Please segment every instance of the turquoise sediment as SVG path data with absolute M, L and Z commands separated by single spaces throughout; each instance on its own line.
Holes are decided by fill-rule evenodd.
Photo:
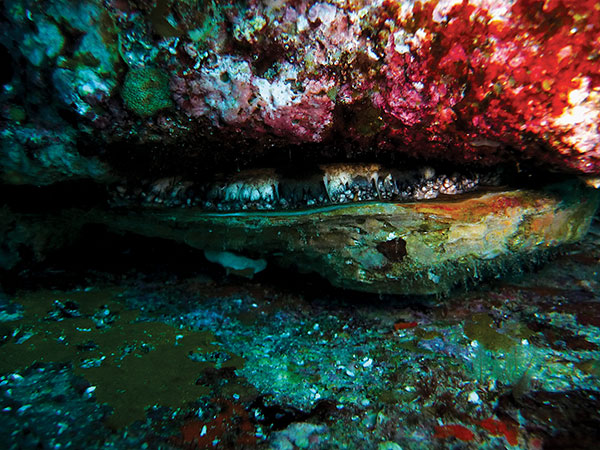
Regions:
M 600 191 L 588 188 L 577 179 L 549 186 L 540 190 L 505 190 L 483 191 L 458 197 L 408 203 L 377 202 L 340 205 L 295 211 L 274 212 L 209 213 L 196 209 L 144 209 L 140 211 L 101 212 L 101 220 L 114 229 L 177 240 L 199 249 L 232 252 L 252 258 L 265 258 L 271 263 L 305 272 L 314 271 L 326 278 L 335 286 L 369 292 L 396 294 L 434 294 L 445 293 L 460 285 L 471 285 L 486 278 L 502 276 L 544 259 L 553 248 L 580 240 L 587 231 L 600 201 Z

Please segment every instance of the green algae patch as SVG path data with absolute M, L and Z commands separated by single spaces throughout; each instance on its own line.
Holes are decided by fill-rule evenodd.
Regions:
M 440 331 L 433 329 L 435 330 L 425 330 L 417 328 L 414 333 L 418 338 L 425 340 L 430 340 L 443 337 L 442 333 Z
M 507 350 L 513 347 L 516 343 L 515 339 L 510 337 L 505 334 L 500 332 L 494 324 L 493 319 L 487 314 L 477 314 L 464 324 L 463 330 L 466 336 L 471 340 L 475 340 L 489 350 L 496 351 Z
M 68 292 L 52 290 L 43 290 L 19 294 L 14 300 L 24 307 L 25 313 L 24 320 L 38 320 L 42 319 L 53 310 L 55 301 L 67 302 L 71 301 L 76 303 L 79 313 L 83 316 L 92 314 L 100 308 L 104 306 L 119 310 L 124 309 L 118 297 L 122 293 L 122 289 L 112 288 L 99 288 L 90 290 L 81 290 Z
M 476 341 L 486 349 L 496 352 L 508 351 L 524 339 L 529 339 L 536 334 L 525 325 L 520 323 L 509 323 L 501 327 L 496 326 L 493 319 L 489 314 L 482 313 L 480 314 L 475 314 L 464 324 L 463 329 L 465 335 L 472 341 Z
M 163 38 L 178 37 L 182 35 L 182 31 L 171 25 L 167 19 L 169 5 L 167 0 L 157 0 L 155 7 L 150 14 L 150 21 L 152 24 L 155 31 Z
M 20 320 L 5 323 L 9 337 L 0 348 L 0 373 L 23 369 L 35 363 L 71 363 L 75 373 L 83 377 L 93 386 L 97 400 L 109 404 L 114 412 L 108 419 L 109 426 L 119 428 L 145 418 L 145 409 L 155 405 L 177 408 L 210 392 L 210 388 L 195 383 L 203 371 L 217 366 L 210 357 L 198 362 L 190 357 L 220 352 L 229 355 L 222 367 L 241 367 L 244 359 L 221 350 L 212 332 L 182 330 L 160 322 L 142 322 L 138 320 L 138 312 L 125 309 L 118 299 L 119 291 L 110 288 L 86 291 L 72 292 L 45 291 L 21 295 L 14 300 L 23 306 L 24 311 Z M 100 316 L 115 315 L 108 323 L 97 320 Z M 64 305 L 69 305 L 69 314 L 64 315 Z
M 169 85 L 169 78 L 167 74 L 159 68 L 151 67 L 136 69 L 131 69 L 126 75 L 121 94 L 126 108 L 142 117 L 151 117 L 159 111 L 170 107 L 173 105 L 170 94 Z
M 112 406 L 115 412 L 108 420 L 110 425 L 117 428 L 127 425 L 136 420 L 145 419 L 145 409 L 156 404 L 175 408 L 209 393 L 209 388 L 195 383 L 201 372 L 209 364 L 198 363 L 191 360 L 187 355 L 204 345 L 205 340 L 203 336 L 185 335 L 178 330 L 166 324 L 155 322 L 138 322 L 113 328 L 110 333 L 101 334 L 99 349 L 91 352 L 93 358 L 103 360 L 99 366 L 86 368 L 77 367 L 75 372 L 84 377 L 93 385 L 97 387 L 95 393 L 98 400 Z
M 600 360 L 589 359 L 591 360 L 586 360 L 576 363 L 575 364 L 575 368 L 576 367 L 583 372 L 587 374 L 595 377 L 600 379 Z

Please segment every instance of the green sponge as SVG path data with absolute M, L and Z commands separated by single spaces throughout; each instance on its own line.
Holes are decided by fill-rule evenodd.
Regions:
M 143 117 L 151 116 L 163 109 L 171 107 L 173 103 L 170 96 L 169 83 L 168 75 L 160 69 L 151 67 L 145 68 L 133 69 L 128 72 L 125 79 L 121 93 L 126 108 L 135 113 Z

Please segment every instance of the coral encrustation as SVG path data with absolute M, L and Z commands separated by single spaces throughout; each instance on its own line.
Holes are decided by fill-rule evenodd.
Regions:
M 340 127 L 358 141 L 379 134 L 379 147 L 399 147 L 414 156 L 449 157 L 458 160 L 483 160 L 487 165 L 498 161 L 508 148 L 584 172 L 598 172 L 600 149 L 600 59 L 597 48 L 600 43 L 600 4 L 594 1 L 579 2 L 518 0 L 497 2 L 463 1 L 423 2 L 296 2 L 229 11 L 234 25 L 233 38 L 221 32 L 211 50 L 199 54 L 196 42 L 181 45 L 187 57 L 196 60 L 195 68 L 180 68 L 180 55 L 170 61 L 175 72 L 172 81 L 175 98 L 183 113 L 194 118 L 207 118 L 217 127 L 245 130 L 252 135 L 273 134 L 295 142 L 324 142 Z M 231 45 L 250 49 L 250 54 L 230 51 Z
M 577 2 L 529 0 L 359 1 L 233 2 L 158 1 L 154 2 L 49 1 L 46 8 L 30 0 L 12 0 L 4 7 L 8 25 L 2 30 L 4 54 L 14 63 L 3 90 L 6 150 L 1 164 L 12 169 L 3 178 L 11 182 L 21 182 L 24 163 L 46 169 L 46 183 L 67 177 L 62 163 L 46 164 L 40 142 L 32 140 L 15 149 L 14 142 L 26 131 L 64 129 L 63 117 L 74 119 L 69 140 L 61 143 L 67 159 L 77 160 L 80 143 L 93 137 L 95 145 L 89 145 L 84 158 L 102 157 L 112 148 L 120 155 L 132 144 L 156 146 L 205 161 L 220 156 L 225 161 L 250 159 L 269 149 L 287 154 L 289 148 L 324 144 L 356 159 L 372 160 L 374 153 L 477 163 L 488 166 L 504 161 L 550 165 L 562 171 L 600 174 L 600 4 L 595 0 Z M 85 176 L 100 179 L 109 169 L 84 171 Z M 145 82 L 139 74 L 151 75 L 154 84 Z

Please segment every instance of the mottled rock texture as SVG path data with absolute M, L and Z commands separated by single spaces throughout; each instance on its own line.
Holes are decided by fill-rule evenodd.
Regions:
M 412 2 L 375 1 L 283 2 L 264 1 L 120 0 L 47 1 L 11 0 L 4 2 L 1 55 L 8 68 L 2 73 L 2 177 L 6 182 L 42 184 L 73 177 L 105 180 L 112 167 L 132 169 L 156 164 L 163 169 L 178 165 L 200 170 L 214 162 L 247 162 L 268 151 L 283 153 L 319 144 L 317 155 L 342 155 L 365 160 L 388 154 L 492 165 L 502 161 L 543 164 L 555 170 L 600 173 L 600 4 L 595 0 L 578 2 L 525 0 Z

